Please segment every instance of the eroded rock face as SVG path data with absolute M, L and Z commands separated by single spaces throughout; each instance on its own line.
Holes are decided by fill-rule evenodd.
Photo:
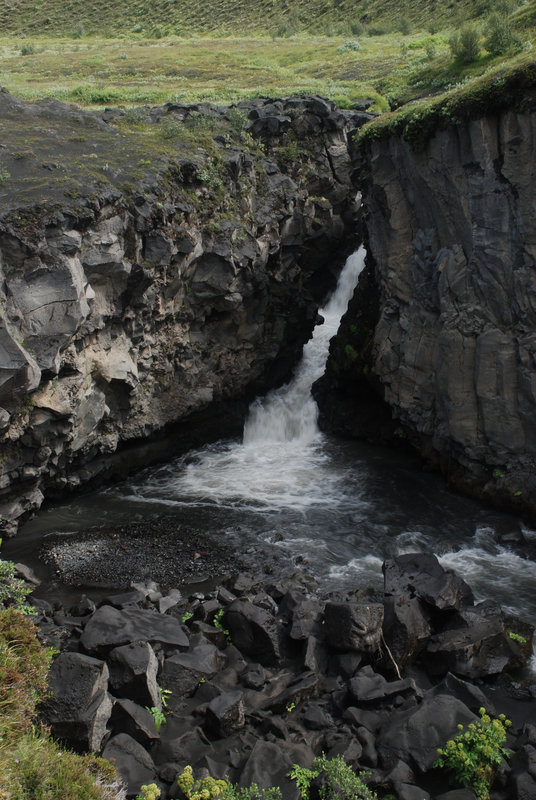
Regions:
M 460 485 L 488 498 L 536 511 L 536 270 L 534 145 L 536 134 L 536 115 L 512 110 L 437 132 L 419 153 L 400 137 L 373 142 L 365 166 L 363 191 L 368 237 L 368 276 L 350 306 L 339 345 L 334 349 L 327 386 L 349 396 L 354 418 L 366 420 L 358 435 L 392 434 L 395 427 Z M 394 426 L 370 417 L 371 398 L 381 395 L 395 419 Z
M 358 112 L 335 112 L 333 103 L 316 98 L 269 102 L 253 101 L 240 111 L 260 143 L 221 134 L 212 139 L 213 156 L 192 145 L 192 156 L 160 157 L 154 174 L 124 193 L 113 166 L 105 164 L 111 185 L 91 184 L 76 201 L 19 209 L 16 176 L 26 162 L 13 158 L 13 193 L 0 218 L 0 511 L 6 533 L 13 532 L 13 522 L 40 504 L 44 494 L 56 494 L 114 470 L 120 472 L 182 448 L 238 428 L 248 399 L 287 377 L 314 325 L 317 305 L 355 239 L 359 199 L 350 181 L 349 134 L 369 116 Z M 109 139 L 117 150 L 115 119 L 123 112 L 110 112 L 104 120 L 58 104 L 25 104 L 1 92 L 0 113 L 13 126 L 19 116 L 49 124 L 58 138 L 64 126 L 79 124 L 95 128 L 99 149 Z M 205 126 L 230 126 L 228 110 L 207 106 L 191 108 L 173 105 L 146 111 L 146 124 L 180 126 L 193 116 Z M 298 137 L 304 137 L 299 161 L 292 154 Z M 137 450 L 131 446 L 159 438 L 152 446 Z M 68 136 L 64 150 L 75 146 L 76 136 Z M 185 425 L 171 434 L 171 427 L 185 421 Z M 119 454 L 128 442 L 128 459 Z

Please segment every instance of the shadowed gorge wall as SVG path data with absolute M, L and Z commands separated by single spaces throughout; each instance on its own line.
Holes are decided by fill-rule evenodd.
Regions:
M 534 223 L 536 204 L 534 153 L 536 142 L 536 114 L 507 109 L 435 133 L 418 153 L 398 135 L 371 142 L 366 150 L 361 173 L 369 256 L 362 286 L 358 288 L 332 349 L 326 377 L 315 390 L 322 404 L 325 424 L 372 438 L 406 437 L 460 486 L 493 501 L 533 513 L 536 509 L 536 234 Z

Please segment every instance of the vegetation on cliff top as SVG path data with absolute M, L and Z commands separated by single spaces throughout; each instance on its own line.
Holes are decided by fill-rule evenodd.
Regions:
M 507 108 L 524 112 L 536 109 L 536 62 L 533 56 L 523 54 L 507 66 L 499 67 L 450 91 L 431 98 L 425 98 L 411 103 L 397 111 L 385 114 L 370 123 L 358 132 L 356 139 L 357 145 L 366 147 L 376 140 L 396 135 L 409 142 L 415 150 L 421 150 L 434 133 L 451 125 L 458 125 L 483 116 L 496 113 Z

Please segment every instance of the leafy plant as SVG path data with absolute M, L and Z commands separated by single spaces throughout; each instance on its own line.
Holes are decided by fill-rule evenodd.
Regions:
M 0 186 L 1 186 L 7 183 L 10 177 L 11 177 L 9 172 L 1 163 L 0 165 Z
M 0 559 L 0 608 L 5 608 L 10 607 L 24 614 L 32 614 L 34 610 L 32 606 L 26 602 L 27 596 L 31 593 L 31 589 L 26 585 L 24 581 L 16 577 L 15 567 L 13 562 Z M 0 546 L 2 540 L 0 538 Z
M 157 732 L 161 729 L 162 725 L 166 723 L 166 717 L 164 712 L 156 706 L 150 707 L 146 706 L 146 710 L 150 712 L 153 717 L 155 725 Z
M 215 614 L 213 622 L 214 626 L 215 627 L 221 630 L 225 637 L 228 644 L 232 644 L 231 636 L 229 630 L 223 626 L 224 609 L 222 608 Z
M 296 707 L 296 703 L 294 702 L 288 702 L 286 706 L 286 708 L 287 712 L 291 713 L 295 708 Z
M 153 783 L 154 784 L 142 785 L 140 789 L 140 793 L 136 796 L 136 800 L 158 800 L 161 794 L 161 792 L 157 785 Z
M 192 768 L 189 764 L 177 778 L 177 784 L 188 800 L 281 800 L 281 792 L 279 787 L 260 788 L 256 783 L 252 784 L 248 787 L 239 788 L 230 782 L 227 777 L 223 779 L 215 779 L 210 776 L 195 780 Z
M 181 618 L 182 623 L 184 624 L 193 617 L 193 612 L 191 611 L 185 611 Z
M 508 634 L 509 638 L 516 642 L 520 644 L 526 644 L 527 640 L 525 637 L 520 634 L 516 633 L 513 631 L 508 631 Z
M 310 769 L 294 764 L 292 770 L 287 774 L 290 778 L 296 781 L 302 800 L 308 800 L 312 781 L 323 774 L 326 780 L 319 793 L 322 800 L 331 800 L 336 797 L 340 800 L 377 800 L 377 795 L 363 782 L 362 777 L 354 772 L 341 755 L 329 759 L 323 754 L 314 760 Z
M 470 724 L 464 733 L 462 724 L 458 726 L 460 732 L 455 738 L 448 741 L 444 748 L 438 749 L 439 758 L 435 762 L 434 766 L 453 770 L 459 783 L 463 786 L 472 788 L 479 800 L 489 800 L 489 791 L 495 777 L 496 769 L 500 764 L 503 758 L 509 758 L 509 753 L 503 746 L 506 739 L 506 732 L 511 723 L 503 714 L 492 720 L 484 708 L 479 708 L 480 720 Z

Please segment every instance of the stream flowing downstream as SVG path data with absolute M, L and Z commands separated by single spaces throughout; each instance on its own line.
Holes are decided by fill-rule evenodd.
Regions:
M 245 549 L 259 545 L 277 549 L 282 565 L 304 561 L 326 587 L 382 586 L 381 563 L 388 556 L 420 550 L 435 551 L 442 563 L 464 576 L 479 599 L 490 597 L 529 620 L 536 621 L 535 564 L 498 543 L 499 534 L 521 527 L 518 520 L 448 491 L 441 477 L 424 471 L 417 457 L 361 443 L 341 441 L 318 431 L 316 405 L 310 393 L 311 384 L 322 374 L 329 347 L 364 263 L 362 248 L 348 259 L 334 294 L 321 313 L 325 321 L 316 327 L 292 382 L 252 404 L 241 441 L 221 441 L 185 455 L 159 467 L 149 469 L 110 489 L 83 495 L 48 509 L 27 525 L 18 538 L 21 547 L 50 531 L 77 531 L 90 525 L 145 520 L 163 512 L 225 538 L 230 545 Z M 526 539 L 536 539 L 536 532 L 522 528 Z

